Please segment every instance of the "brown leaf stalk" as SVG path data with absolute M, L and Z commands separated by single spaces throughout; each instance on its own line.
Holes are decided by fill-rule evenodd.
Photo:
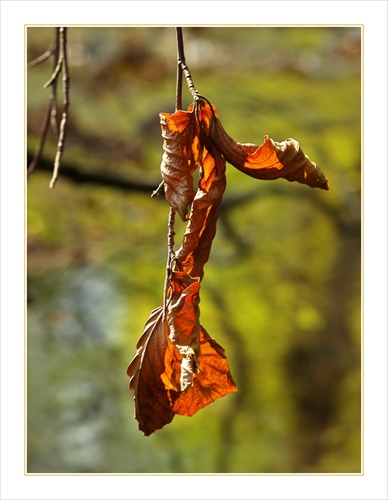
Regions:
M 178 65 L 183 72 L 189 89 L 192 95 L 194 100 L 197 100 L 199 94 L 195 87 L 192 79 L 191 74 L 185 60 L 184 48 L 182 31 L 182 27 L 177 27 L 176 30 L 177 37 L 178 59 Z

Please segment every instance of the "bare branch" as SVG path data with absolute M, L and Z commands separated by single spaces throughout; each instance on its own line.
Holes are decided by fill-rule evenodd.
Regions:
M 33 158 L 29 164 L 27 171 L 27 176 L 29 176 L 34 170 L 42 155 L 50 123 L 51 123 L 51 127 L 56 137 L 58 137 L 58 128 L 56 120 L 57 113 L 56 92 L 56 79 L 51 86 L 50 99 L 48 107 L 45 114 L 40 135 L 38 144 Z M 53 68 L 55 69 L 58 63 L 59 45 L 59 30 L 57 27 L 55 42 L 53 48 L 47 51 L 28 65 L 29 68 L 33 67 L 47 59 L 48 57 L 53 56 Z
M 45 83 L 44 88 L 50 87 L 49 105 L 45 114 L 38 145 L 33 158 L 27 169 L 28 176 L 33 172 L 41 157 L 46 139 L 50 122 L 53 132 L 57 139 L 57 149 L 55 158 L 52 178 L 50 182 L 50 188 L 54 187 L 58 177 L 61 160 L 63 155 L 67 126 L 69 99 L 69 76 L 67 56 L 67 38 L 66 40 L 67 27 L 56 28 L 56 35 L 54 47 L 43 54 L 28 65 L 29 68 L 41 63 L 52 55 L 54 68 L 50 79 Z M 62 80 L 63 100 L 62 113 L 60 126 L 58 131 L 57 114 L 57 97 L 56 88 L 59 75 L 62 71 Z
M 63 27 L 59 29 L 59 53 L 58 64 L 61 63 L 63 78 L 62 77 L 63 85 L 63 105 L 62 114 L 57 147 L 57 151 L 54 164 L 54 169 L 52 178 L 50 182 L 50 189 L 54 188 L 56 182 L 58 177 L 61 159 L 62 158 L 67 128 L 67 124 L 69 101 L 69 80 L 67 56 L 67 45 L 66 28 Z

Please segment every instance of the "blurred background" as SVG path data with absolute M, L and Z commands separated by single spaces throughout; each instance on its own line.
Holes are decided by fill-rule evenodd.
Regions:
M 174 27 L 69 27 L 68 34 L 70 85 L 69 126 L 60 177 L 54 190 L 48 189 L 57 142 L 49 133 L 40 163 L 29 177 L 27 187 L 27 302 L 27 473 L 360 473 L 361 467 L 361 28 L 353 27 L 184 27 L 185 57 L 197 89 L 216 106 L 225 129 L 237 141 L 261 144 L 266 133 L 277 142 L 293 136 L 305 152 L 323 171 L 330 182 L 329 192 L 281 180 L 257 181 L 227 165 L 227 186 L 215 239 L 201 289 L 201 324 L 225 349 L 239 391 L 216 401 L 190 418 L 176 416 L 171 424 L 147 438 L 138 429 L 126 369 L 150 312 L 162 302 L 166 255 L 168 206 L 163 197 L 149 197 L 159 183 L 162 146 L 158 113 L 175 111 L 176 54 Z M 27 155 L 30 162 L 38 142 L 50 92 L 42 87 L 52 73 L 51 59 L 27 71 Z M 50 48 L 55 36 L 55 27 L 28 27 L 27 32 L 27 61 L 31 61 Z M 176 241 L 178 246 L 185 226 L 178 223 Z M 192 102 L 184 86 L 184 108 Z

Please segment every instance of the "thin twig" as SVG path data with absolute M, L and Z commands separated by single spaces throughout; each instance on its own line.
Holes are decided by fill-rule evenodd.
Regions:
M 58 139 L 58 135 L 59 133 L 58 129 L 57 114 L 57 97 L 56 93 L 57 85 L 57 79 L 55 79 L 50 87 L 50 103 L 51 107 L 50 120 L 52 130 L 56 138 Z M 54 71 L 58 62 L 59 56 L 60 34 L 60 29 L 56 28 L 55 46 L 53 53 L 53 59 Z
M 27 68 L 30 69 L 42 63 L 51 57 L 54 51 L 54 47 L 53 47 L 42 54 L 32 61 L 27 64 Z
M 165 320 L 167 316 L 167 300 L 170 283 L 171 276 L 173 263 L 175 259 L 174 243 L 175 231 L 174 232 L 175 217 L 176 211 L 171 207 L 170 207 L 168 223 L 168 227 L 167 246 L 168 247 L 166 269 L 166 274 L 164 286 L 163 305 L 163 320 Z
M 157 188 L 152 192 L 151 197 L 153 198 L 160 195 L 163 191 L 164 187 L 164 181 L 161 181 Z
M 63 85 L 63 108 L 58 140 L 56 157 L 55 158 L 53 175 L 50 184 L 50 189 L 54 188 L 56 182 L 58 177 L 61 159 L 63 154 L 64 144 L 67 128 L 67 122 L 69 102 L 69 79 L 67 57 L 67 51 L 66 28 L 63 27 L 59 29 L 59 56 L 58 63 L 61 62 L 63 78 L 62 77 Z
M 181 26 L 176 28 L 177 37 L 178 59 L 178 64 L 183 72 L 189 89 L 195 101 L 197 100 L 199 96 L 198 92 L 195 87 L 189 70 L 185 60 L 184 49 L 182 30 Z
M 182 28 L 177 27 L 176 29 L 177 51 L 178 49 L 177 64 L 177 75 L 176 92 L 176 96 L 175 111 L 183 109 L 182 108 L 182 68 L 180 62 L 180 53 L 183 52 L 183 43 Z
M 61 48 L 61 41 L 63 38 L 63 30 L 66 30 L 66 28 L 60 28 L 59 31 L 59 52 L 60 54 L 53 72 L 49 80 L 45 83 L 43 87 L 47 88 L 55 82 L 59 75 L 62 69 L 63 59 L 63 54 Z
M 50 122 L 51 110 L 51 103 L 49 103 L 44 118 L 41 130 L 39 141 L 32 159 L 28 166 L 27 171 L 27 176 L 29 176 L 34 170 L 41 157 L 43 151 L 46 138 Z
M 164 318 L 166 317 L 167 305 L 167 301 L 168 291 L 170 284 L 170 280 L 172 271 L 173 263 L 175 259 L 174 243 L 175 232 L 174 228 L 175 222 L 175 216 L 176 212 L 171 206 L 169 211 L 168 226 L 168 230 L 167 243 L 168 251 L 166 269 L 166 275 L 164 289 L 164 301 L 163 299 L 164 307 L 163 314 Z

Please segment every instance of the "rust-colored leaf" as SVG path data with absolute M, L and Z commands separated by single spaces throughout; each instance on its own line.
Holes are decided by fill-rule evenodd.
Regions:
M 203 277 L 203 268 L 209 257 L 211 247 L 216 231 L 216 225 L 218 218 L 222 199 L 222 195 L 226 187 L 225 168 L 225 161 L 216 151 L 213 156 L 210 152 L 205 149 L 200 170 L 200 177 L 198 189 L 192 205 L 190 216 L 183 239 L 182 244 L 176 254 L 181 263 L 184 270 L 192 276 Z
M 222 197 L 226 187 L 225 160 L 207 138 L 208 126 L 212 117 L 212 109 L 208 106 L 205 108 L 199 107 L 198 114 L 201 125 L 200 139 L 202 150 L 199 160 L 200 164 L 200 173 L 198 189 L 193 202 L 188 223 L 181 246 L 177 252 L 177 256 L 181 263 L 183 270 L 192 276 L 203 277 L 203 268 L 209 257 L 211 247 L 216 231 L 216 225 L 219 214 Z
M 135 416 L 139 424 L 139 429 L 148 435 L 168 424 L 176 414 L 191 416 L 200 409 L 219 398 L 237 390 L 229 370 L 229 366 L 223 349 L 215 340 L 211 338 L 199 322 L 199 296 L 200 282 L 199 278 L 191 278 L 186 272 L 174 271 L 171 277 L 171 286 L 167 302 L 166 315 L 163 319 L 163 306 L 152 312 L 137 346 L 138 350 L 127 371 L 130 378 L 130 388 L 135 394 Z
M 159 113 L 162 133 L 164 140 L 163 146 L 164 152 L 161 167 L 161 172 L 164 183 L 164 187 L 166 199 L 170 206 L 178 212 L 183 221 L 188 219 L 188 208 L 194 199 L 195 193 L 194 184 L 192 174 L 197 168 L 201 148 L 198 137 L 198 126 L 193 110 L 185 111 L 180 110 L 173 114 L 165 113 Z
M 166 353 L 164 362 L 166 369 L 162 376 L 165 386 L 168 389 L 173 411 L 181 415 L 191 416 L 200 409 L 219 398 L 237 390 L 231 375 L 228 363 L 223 349 L 215 340 L 211 338 L 199 322 L 199 298 L 200 282 L 198 278 L 192 278 L 184 272 L 172 272 L 171 283 L 171 296 L 168 302 L 167 313 L 169 332 L 169 343 Z
M 200 353 L 196 365 L 196 371 L 193 376 L 192 384 L 188 386 L 186 390 L 179 393 L 173 401 L 173 409 L 178 415 L 192 416 L 199 410 L 221 397 L 238 390 L 232 378 L 224 350 L 206 331 L 201 324 L 201 328 L 198 340 Z
M 129 388 L 135 393 L 134 399 L 135 405 L 135 417 L 138 421 L 139 429 L 143 431 L 145 435 L 149 435 L 158 429 L 171 422 L 175 414 L 171 407 L 170 401 L 163 382 L 160 375 L 164 372 L 164 359 L 167 346 L 167 340 L 165 323 L 163 321 L 163 308 L 159 307 L 151 312 L 149 319 L 147 321 L 144 332 L 137 345 L 137 353 L 127 368 L 127 373 L 130 378 Z
M 178 392 L 186 390 L 189 385 L 191 385 L 194 374 L 197 370 L 198 356 L 200 355 L 199 348 L 199 344 L 196 342 L 200 332 L 199 317 L 199 294 L 200 282 L 199 278 L 192 278 L 186 273 L 177 271 L 173 271 L 171 275 L 170 282 L 171 287 L 167 303 L 167 314 L 168 336 L 169 343 L 164 362 L 166 369 L 162 376 L 166 389 L 171 389 Z
M 329 184 L 322 171 L 304 153 L 295 139 L 290 138 L 279 143 L 274 141 L 268 135 L 264 136 L 264 143 L 260 146 L 253 144 L 242 144 L 235 141 L 226 133 L 219 119 L 216 108 L 212 106 L 213 112 L 211 120 L 208 125 L 209 137 L 226 160 L 239 170 L 256 179 L 269 180 L 284 178 L 290 181 L 296 181 L 303 184 L 328 190 Z M 210 106 L 207 102 L 203 102 L 201 108 L 205 109 Z

